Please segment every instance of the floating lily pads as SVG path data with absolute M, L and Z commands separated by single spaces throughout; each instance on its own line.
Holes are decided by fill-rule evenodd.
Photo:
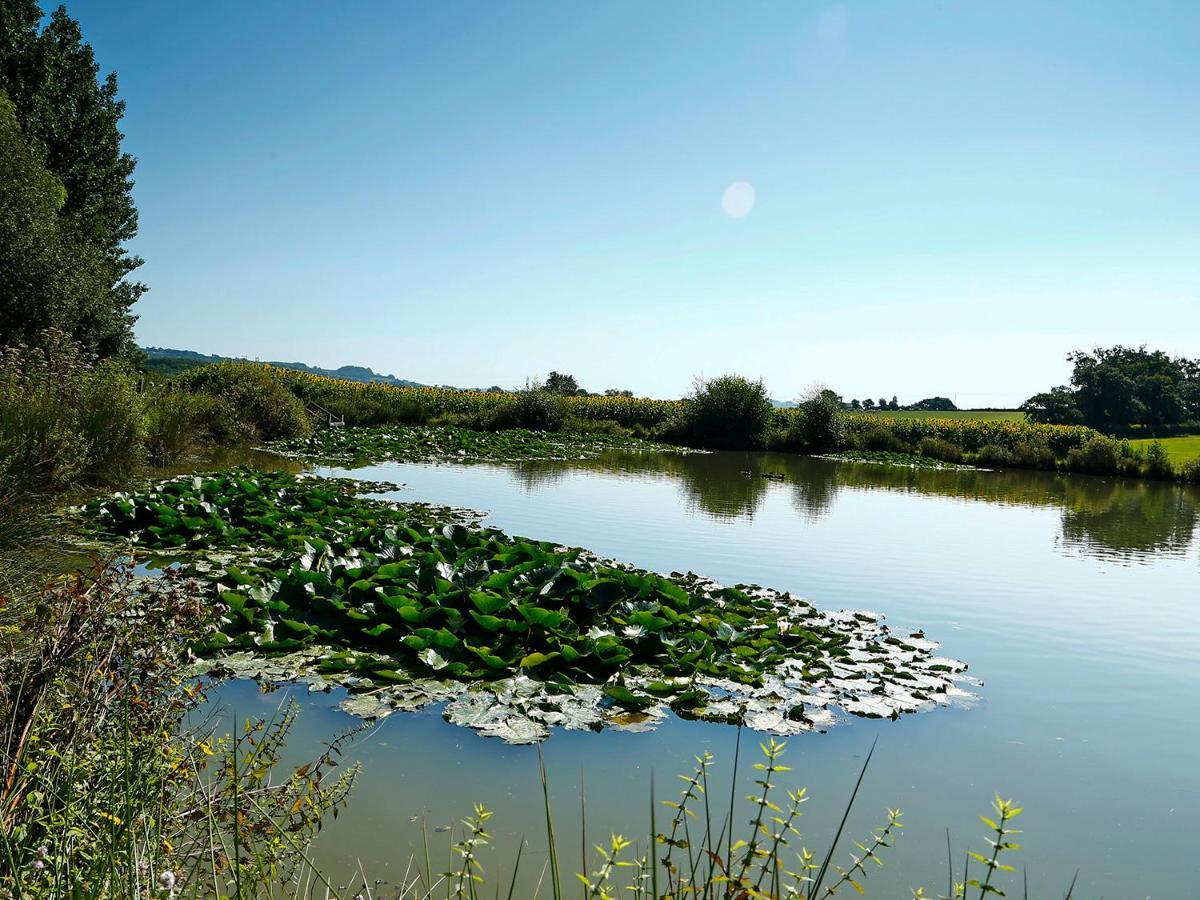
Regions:
M 103 533 L 129 538 L 157 552 L 174 552 L 221 607 L 221 629 L 194 650 L 230 672 L 273 680 L 307 678 L 319 688 L 335 683 L 369 695 L 348 700 L 351 711 L 367 717 L 444 701 L 447 720 L 514 743 L 542 740 L 553 727 L 650 729 L 672 710 L 682 717 L 747 724 L 760 730 L 786 735 L 830 726 L 839 710 L 855 715 L 891 717 L 966 695 L 956 684 L 963 665 L 934 655 L 936 645 L 921 635 L 895 636 L 870 612 L 825 612 L 790 594 L 750 585 L 727 587 L 689 573 L 664 576 L 606 560 L 582 550 L 508 535 L 453 511 L 366 498 L 354 481 L 235 472 L 173 479 L 136 494 L 121 494 L 92 502 L 85 510 Z
M 274 442 L 268 448 L 287 456 L 356 463 L 388 461 L 411 462 L 440 461 L 484 461 L 511 462 L 529 460 L 578 460 L 595 458 L 608 451 L 637 451 L 648 450 L 674 453 L 691 452 L 683 448 L 647 441 L 629 436 L 567 432 L 543 432 L 520 429 L 486 432 L 451 426 L 387 426 L 322 429 L 310 437 Z

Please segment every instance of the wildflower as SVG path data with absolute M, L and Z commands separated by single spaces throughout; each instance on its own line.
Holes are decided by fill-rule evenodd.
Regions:
M 623 632 L 624 636 L 635 639 L 642 637 L 645 633 L 645 628 L 642 626 L 636 625 L 624 626 Z
M 597 626 L 592 626 L 585 635 L 592 640 L 599 640 L 605 637 L 610 637 L 615 635 L 611 630 L 602 629 Z
M 173 871 L 169 870 L 164 870 L 159 876 L 158 881 L 160 888 L 165 891 L 173 891 L 176 884 L 176 877 Z

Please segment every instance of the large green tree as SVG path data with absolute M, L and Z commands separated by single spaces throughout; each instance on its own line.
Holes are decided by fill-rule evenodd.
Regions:
M 1068 357 L 1073 366 L 1071 387 L 1058 387 L 1029 399 L 1022 408 L 1032 420 L 1060 424 L 1082 423 L 1108 433 L 1129 433 L 1136 429 L 1164 433 L 1200 421 L 1200 362 L 1183 358 L 1174 358 L 1163 352 L 1117 345 L 1088 352 L 1078 351 Z
M 78 237 L 60 216 L 67 194 L 60 180 L 43 165 L 40 154 L 25 140 L 11 101 L 0 91 L 0 320 L 5 344 L 13 341 L 36 342 L 47 329 L 54 328 L 75 337 L 81 332 L 110 333 L 121 330 L 122 322 L 112 322 L 106 268 L 99 252 Z
M 42 28 L 42 13 L 35 0 L 0 0 L 0 90 L 11 102 L 4 134 L 10 147 L 23 142 L 26 154 L 57 180 L 61 193 L 55 214 L 58 252 L 77 254 L 64 262 L 70 275 L 86 271 L 87 279 L 63 278 L 58 290 L 47 290 L 43 280 L 6 277 L 0 302 L 0 334 L 5 340 L 31 338 L 47 321 L 61 327 L 86 347 L 106 357 L 132 348 L 132 307 L 146 287 L 128 277 L 142 262 L 124 246 L 136 233 L 137 214 L 132 197 L 134 158 L 121 150 L 123 102 L 118 99 L 115 73 L 101 79 L 91 46 L 84 41 L 78 24 L 60 6 Z M 10 162 L 6 177 L 19 179 L 25 165 Z M 23 192 L 47 197 L 37 177 Z M 7 228 L 20 228 L 20 216 L 10 216 Z M 3 237 L 21 243 L 31 238 L 10 233 Z M 75 294 L 65 298 L 62 291 L 70 291 L 74 279 Z M 20 131 L 14 139 L 12 119 Z M 46 228 L 44 217 L 35 227 Z M 98 280 L 103 292 L 94 292 Z

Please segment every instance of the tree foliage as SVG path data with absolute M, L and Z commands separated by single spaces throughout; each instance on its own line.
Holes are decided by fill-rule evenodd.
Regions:
M 552 371 L 547 377 L 544 384 L 544 390 L 563 396 L 573 396 L 581 393 L 580 387 L 575 377 L 569 374 Z
M 1117 345 L 1109 348 L 1098 348 L 1091 352 L 1076 351 L 1067 358 L 1074 365 L 1070 386 L 1060 386 L 1032 397 L 1021 407 L 1031 421 L 1050 424 L 1084 424 L 1109 434 L 1121 434 L 1140 429 L 1161 433 L 1184 428 L 1200 420 L 1200 362 L 1183 358 L 1174 358 L 1163 352 Z
M 16 255 L 16 247 L 39 246 L 37 256 L 26 264 L 8 267 L 0 298 L 5 340 L 30 339 L 50 325 L 61 328 L 90 351 L 107 357 L 131 349 L 132 306 L 146 288 L 126 277 L 142 263 L 124 248 L 136 232 L 137 214 L 132 197 L 134 158 L 121 150 L 123 102 L 118 99 L 115 73 L 100 79 L 92 48 L 84 41 L 78 24 L 60 6 L 41 29 L 41 11 L 34 0 L 0 0 L 0 92 L 6 99 L 0 110 L 0 139 L 3 143 L 4 198 L 0 203 L 6 262 Z M 64 271 L 55 279 L 46 274 L 52 262 Z

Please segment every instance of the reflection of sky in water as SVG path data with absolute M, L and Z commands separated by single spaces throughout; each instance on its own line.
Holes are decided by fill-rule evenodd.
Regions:
M 908 885 L 941 883 L 942 868 L 921 865 L 944 855 L 944 826 L 981 845 L 976 817 L 997 789 L 1026 804 L 1024 861 L 1041 887 L 1066 881 L 1081 867 L 1079 896 L 1178 896 L 1190 850 L 1185 824 L 1200 815 L 1200 775 L 1193 766 L 1200 730 L 1192 711 L 1200 670 L 1195 493 L 1175 486 L 1029 473 L 924 472 L 761 455 L 732 454 L 690 458 L 623 458 L 609 465 L 523 467 L 387 465 L 355 470 L 354 476 L 405 483 L 396 498 L 477 508 L 506 531 L 585 547 L 657 571 L 694 570 L 729 583 L 752 581 L 800 593 L 823 607 L 879 609 L 895 625 L 924 629 L 984 682 L 981 704 L 970 710 L 942 710 L 890 722 L 867 722 L 791 741 L 794 784 L 807 784 L 814 795 L 805 821 L 809 846 L 821 846 L 863 751 L 877 734 L 881 743 L 851 825 L 860 835 L 877 823 L 887 805 L 903 807 L 910 827 L 884 869 L 871 876 L 884 895 L 906 895 Z M 350 808 L 320 840 L 317 854 L 326 861 L 358 858 L 379 878 L 401 870 L 419 831 L 408 819 L 426 810 L 451 822 L 480 800 L 496 810 L 496 868 L 522 832 L 541 848 L 541 812 L 532 750 L 505 746 L 444 723 L 432 712 L 393 716 L 358 748 L 367 767 Z M 734 729 L 675 720 L 646 735 L 556 733 L 545 746 L 565 846 L 578 847 L 577 792 L 581 768 L 588 784 L 589 838 L 645 827 L 648 771 L 657 771 L 663 797 L 694 754 L 709 747 L 726 767 L 732 755 Z M 316 740 L 348 722 L 322 695 L 303 716 L 299 743 Z M 259 697 L 248 685 L 227 685 L 217 693 L 244 715 L 278 696 Z M 785 481 L 763 480 L 758 471 L 779 472 Z M 527 855 L 533 881 L 542 863 Z

